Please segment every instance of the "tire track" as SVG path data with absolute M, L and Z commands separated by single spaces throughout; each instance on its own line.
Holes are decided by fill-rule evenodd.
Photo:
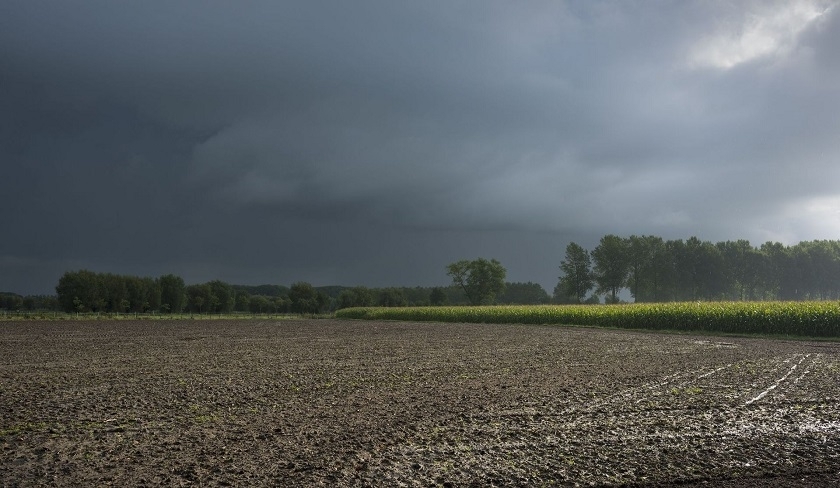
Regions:
M 797 363 L 790 367 L 790 368 L 784 375 L 779 378 L 772 384 L 756 396 L 747 401 L 743 406 L 748 406 L 763 398 L 778 387 L 801 365 L 803 361 L 811 356 L 811 353 L 804 355 Z M 809 372 L 807 370 L 799 379 Z

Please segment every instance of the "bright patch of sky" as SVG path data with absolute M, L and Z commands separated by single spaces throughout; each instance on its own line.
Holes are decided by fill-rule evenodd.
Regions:
M 700 41 L 695 47 L 690 58 L 692 67 L 706 68 L 729 69 L 757 59 L 783 56 L 794 49 L 798 35 L 816 22 L 836 5 L 828 2 L 815 0 L 803 0 L 801 1 L 785 1 L 772 4 L 760 2 L 751 9 L 741 10 L 736 18 L 722 21 L 715 32 Z M 733 8 L 742 9 L 742 3 L 736 2 Z

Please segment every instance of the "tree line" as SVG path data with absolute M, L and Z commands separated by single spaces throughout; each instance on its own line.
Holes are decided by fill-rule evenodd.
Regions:
M 64 272 L 56 287 L 56 296 L 37 301 L 12 294 L 0 294 L 0 310 L 60 310 L 70 313 L 193 313 L 197 314 L 264 313 L 278 314 L 285 313 L 324 313 L 343 308 L 363 306 L 421 306 L 474 303 L 463 288 L 455 285 L 443 287 L 392 287 L 380 288 L 333 286 L 315 287 L 305 282 L 294 283 L 289 287 L 281 285 L 236 285 L 217 280 L 199 284 L 187 285 L 181 277 L 169 274 L 154 278 L 79 270 Z M 496 303 L 540 304 L 550 302 L 550 297 L 538 283 L 508 283 L 496 290 L 505 289 L 494 299 Z M 30 304 L 32 308 L 23 308 L 24 303 Z
M 84 270 L 67 272 L 59 279 L 55 296 L 22 296 L 11 293 L 0 293 L 0 310 L 62 310 L 67 312 L 144 313 L 148 312 L 217 314 L 230 313 L 324 313 L 343 308 L 365 306 L 426 306 L 430 305 L 584 303 L 619 302 L 622 291 L 628 289 L 635 302 L 739 300 L 840 300 L 840 241 L 828 240 L 804 241 L 791 246 L 769 241 L 755 248 L 746 240 L 711 242 L 692 237 L 686 240 L 668 240 L 655 236 L 620 237 L 610 234 L 601 238 L 597 246 L 590 251 L 573 242 L 568 245 L 560 267 L 562 272 L 552 297 L 537 283 L 505 282 L 506 269 L 496 260 L 463 260 L 448 265 L 445 270 L 452 280 L 452 285 L 436 287 L 394 287 L 380 288 L 332 286 L 316 287 L 303 281 L 290 285 L 233 285 L 217 280 L 187 286 L 181 277 L 169 274 L 156 278 L 100 273 Z
M 55 311 L 59 310 L 57 297 L 52 295 L 27 295 L 25 296 L 14 293 L 6 292 L 0 292 L 0 310 L 15 311 L 37 311 L 42 310 Z
M 173 274 L 168 274 L 156 278 L 93 272 L 88 270 L 67 271 L 60 279 L 56 288 L 58 307 L 65 312 L 146 313 L 150 312 L 175 313 L 222 314 L 236 312 L 269 313 L 317 313 L 313 303 L 320 307 L 323 299 L 312 286 L 305 283 L 297 283 L 290 288 L 278 285 L 245 286 L 229 284 L 219 280 L 215 280 L 200 284 L 186 285 L 182 278 Z
M 636 302 L 647 302 L 737 300 L 840 300 L 840 241 L 830 240 L 804 241 L 790 247 L 773 241 L 755 247 L 746 240 L 711 242 L 692 237 L 686 240 L 668 240 L 655 236 L 638 236 L 622 237 L 607 234 L 591 252 L 573 242 L 568 245 L 560 267 L 562 274 L 554 291 L 555 301 L 561 303 L 599 302 L 598 295 L 603 295 L 606 302 L 618 302 L 620 290 L 627 288 Z

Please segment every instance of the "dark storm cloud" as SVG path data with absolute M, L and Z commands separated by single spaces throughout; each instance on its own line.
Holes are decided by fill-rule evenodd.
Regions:
M 797 241 L 835 237 L 840 228 L 838 178 L 840 73 L 837 49 L 840 15 L 836 2 L 657 2 L 389 2 L 5 2 L 0 11 L 0 158 L 3 174 L 0 204 L 18 225 L 0 244 L 0 288 L 47 292 L 62 271 L 74 267 L 140 274 L 182 273 L 189 282 L 218 278 L 239 282 L 406 284 L 446 283 L 442 266 L 455 259 L 483 255 L 502 259 L 514 280 L 535 280 L 552 287 L 565 244 L 571 239 L 590 246 L 604 233 L 650 233 L 671 237 Z

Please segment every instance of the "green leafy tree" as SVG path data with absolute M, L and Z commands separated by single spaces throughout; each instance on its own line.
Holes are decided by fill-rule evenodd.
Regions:
M 24 297 L 16 294 L 3 294 L 3 303 L 0 307 L 6 310 L 14 311 L 21 310 L 24 306 Z
M 661 237 L 651 236 L 638 236 L 632 235 L 626 241 L 628 256 L 628 274 L 627 285 L 636 302 L 655 302 L 665 299 L 668 278 L 672 264 L 664 242 Z
M 238 312 L 248 312 L 249 310 L 250 298 L 252 297 L 247 292 L 241 291 L 235 291 L 235 305 L 234 310 Z
M 720 242 L 716 244 L 722 258 L 723 274 L 729 298 L 740 300 L 755 300 L 762 294 L 759 290 L 762 286 L 763 276 L 767 273 L 763 270 L 767 265 L 766 255 L 760 249 L 756 249 L 746 240 Z
M 669 258 L 669 300 L 676 301 L 696 300 L 696 291 L 693 285 L 694 270 L 696 266 L 686 249 L 686 243 L 681 239 L 669 240 L 665 242 L 666 252 Z
M 650 247 L 651 259 L 652 260 L 647 281 L 648 288 L 644 291 L 644 299 L 647 301 L 659 302 L 668 300 L 670 283 L 672 282 L 673 274 L 673 259 L 669 252 L 665 242 L 661 237 L 651 236 L 646 237 Z
M 431 290 L 427 287 L 421 287 L 417 286 L 415 287 L 400 287 L 399 289 L 405 298 L 408 306 L 426 306 L 430 305 L 429 298 Z
M 595 285 L 594 275 L 592 271 L 590 254 L 581 246 L 573 242 L 567 244 L 565 258 L 560 265 L 563 275 L 559 279 L 558 285 L 555 289 L 555 297 L 558 302 L 563 303 L 582 303 L 587 295 Z
M 701 298 L 707 300 L 720 300 L 725 299 L 727 294 L 731 290 L 727 279 L 723 257 L 719 249 L 711 242 L 705 241 L 701 243 L 699 250 L 699 259 L 701 272 L 698 277 L 699 288 Z
M 760 251 L 765 258 L 765 264 L 761 278 L 767 299 L 778 299 L 785 300 L 789 295 L 789 288 L 791 283 L 787 276 L 789 272 L 789 260 L 790 256 L 788 247 L 778 242 L 774 242 L 768 241 L 761 245 Z
M 725 298 L 728 289 L 726 272 L 724 268 L 723 259 L 719 248 L 710 242 L 701 240 L 696 237 L 691 237 L 685 241 L 679 240 L 666 242 L 673 258 L 673 294 L 676 300 L 683 301 L 708 300 L 717 300 Z
M 377 302 L 378 305 L 384 307 L 398 307 L 407 305 L 407 300 L 402 290 L 398 288 L 385 288 L 380 290 Z
M 208 312 L 212 297 L 212 292 L 208 283 L 203 284 L 191 285 L 186 287 L 187 303 L 190 312 L 199 314 Z
M 304 282 L 299 282 L 294 284 L 290 287 L 289 296 L 291 311 L 295 313 L 306 314 L 315 314 L 325 308 L 328 303 L 329 299 L 326 295 L 318 292 L 311 284 Z
M 277 313 L 287 313 L 291 311 L 291 301 L 288 296 L 284 295 L 285 296 L 276 296 L 271 298 L 270 302 L 274 312 Z M 328 297 L 324 296 L 323 294 L 319 294 L 319 303 L 328 303 Z
M 76 312 L 95 311 L 99 300 L 99 278 L 96 273 L 87 270 L 67 271 L 59 280 L 56 290 L 58 298 L 61 308 L 67 312 Z
M 802 287 L 805 292 L 805 298 L 815 300 L 833 300 L 838 298 L 838 288 L 840 288 L 840 250 L 837 241 L 817 240 L 801 242 L 796 247 L 795 254 L 798 258 L 798 263 L 802 273 Z
M 140 313 L 144 311 L 148 303 L 147 294 L 144 284 L 138 277 L 133 276 L 131 277 L 127 277 L 126 284 L 127 298 L 129 302 L 129 311 L 132 312 Z
M 614 235 L 607 235 L 602 237 L 597 247 L 592 251 L 591 256 L 594 263 L 594 275 L 598 293 L 608 294 L 607 301 L 613 303 L 618 303 L 618 292 L 625 286 L 629 271 L 628 245 L 626 240 Z
M 259 295 L 255 296 L 251 296 L 249 300 L 249 309 L 251 313 L 264 313 L 272 311 L 273 306 L 270 297 Z
M 429 303 L 433 306 L 440 306 L 444 305 L 448 303 L 448 299 L 447 295 L 443 289 L 439 287 L 434 287 L 431 291 L 429 295 Z
M 154 278 L 146 277 L 142 278 L 147 288 L 148 292 L 147 296 L 148 304 L 146 311 L 153 311 L 160 310 L 161 306 L 161 296 L 159 284 Z
M 504 292 L 498 297 L 497 302 L 505 304 L 514 304 L 531 305 L 544 304 L 550 302 L 550 297 L 542 286 L 537 283 L 529 282 L 526 283 L 520 282 L 505 283 Z
M 167 274 L 158 278 L 158 285 L 160 289 L 161 303 L 161 309 L 171 313 L 178 313 L 182 311 L 186 304 L 186 286 L 184 281 L 181 277 L 171 274 Z
M 488 261 L 482 257 L 472 261 L 463 260 L 447 265 L 447 273 L 453 280 L 454 285 L 462 289 L 470 303 L 473 305 L 488 304 L 493 302 L 496 296 L 504 291 L 506 270 L 499 261 L 493 259 Z
M 127 297 L 130 303 L 130 311 L 140 313 L 150 310 L 159 310 L 161 297 L 160 290 L 157 282 L 151 278 L 143 278 L 130 276 L 126 278 Z
M 104 309 L 111 312 L 117 312 L 122 313 L 127 311 L 128 296 L 126 284 L 128 277 L 109 273 L 99 275 L 99 279 L 101 284 L 100 293 L 100 297 L 104 302 Z
M 228 284 L 219 280 L 213 280 L 208 283 L 211 291 L 211 296 L 210 301 L 212 308 L 207 311 L 214 313 L 228 313 L 232 312 L 235 304 L 235 296 L 232 287 Z
M 369 289 L 363 286 L 359 286 L 353 288 L 342 290 L 337 297 L 337 309 L 356 307 L 363 307 L 372 306 L 375 302 L 375 298 L 373 292 Z

